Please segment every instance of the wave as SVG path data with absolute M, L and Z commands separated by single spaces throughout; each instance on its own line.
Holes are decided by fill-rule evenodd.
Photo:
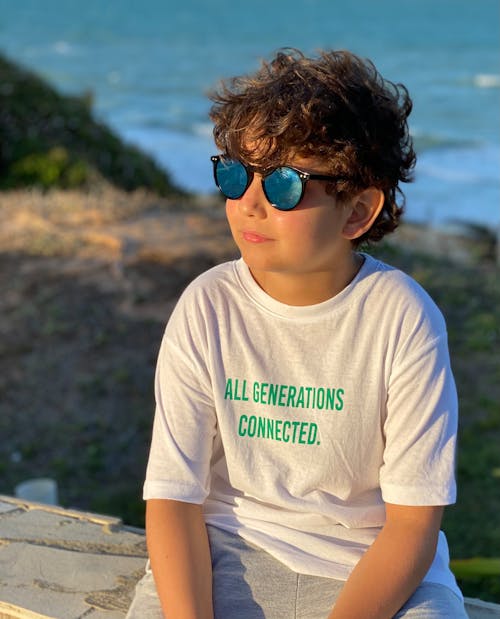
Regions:
M 65 55 L 70 55 L 73 50 L 72 46 L 66 41 L 62 40 L 59 40 L 52 45 L 52 49 L 58 54 Z
M 422 221 L 435 225 L 452 220 L 459 220 L 494 227 L 500 223 L 500 180 L 499 176 L 500 162 L 500 147 L 495 145 L 484 145 L 474 148 L 453 148 L 425 151 L 418 159 L 414 183 L 402 187 L 407 198 L 406 213 L 408 220 Z
M 192 127 L 193 133 L 196 135 L 204 137 L 212 138 L 213 132 L 213 127 L 212 123 L 204 123 L 200 122 L 198 123 L 194 123 Z
M 475 75 L 473 79 L 473 83 L 476 87 L 481 88 L 500 88 L 500 74 L 485 74 L 481 73 L 476 75 Z
M 499 176 L 500 164 L 500 147 L 492 145 L 484 145 L 474 148 L 450 148 L 432 152 L 428 151 L 420 155 L 417 165 L 417 175 L 419 174 L 447 181 L 453 181 L 462 183 L 500 182 Z
M 469 139 L 457 138 L 453 138 L 448 135 L 423 131 L 417 128 L 412 127 L 410 132 L 414 142 L 417 153 L 421 153 L 428 150 L 448 150 L 474 148 L 478 147 L 478 143 Z

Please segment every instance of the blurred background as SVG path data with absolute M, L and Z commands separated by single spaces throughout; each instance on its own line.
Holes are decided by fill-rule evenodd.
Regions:
M 347 49 L 373 60 L 385 78 L 406 84 L 415 103 L 410 123 L 418 154 L 415 183 L 403 188 L 407 196 L 406 225 L 376 252 L 426 286 L 445 314 L 461 408 L 458 467 L 459 501 L 447 510 L 444 527 L 449 538 L 454 569 L 466 594 L 500 602 L 500 355 L 500 286 L 495 239 L 500 222 L 500 6 L 497 0 L 359 0 L 349 3 L 332 0 L 255 0 L 251 3 L 151 0 L 136 3 L 129 0 L 0 0 L 0 494 L 13 494 L 21 481 L 42 476 L 57 481 L 55 498 L 64 505 L 120 516 L 129 524 L 144 525 L 141 493 L 153 416 L 153 377 L 157 351 L 166 320 L 182 288 L 199 272 L 236 254 L 224 223 L 222 204 L 213 192 L 209 155 L 214 154 L 206 93 L 219 79 L 251 70 L 280 47 L 296 47 L 308 54 L 322 48 Z
M 385 78 L 406 84 L 416 103 L 410 123 L 420 157 L 416 183 L 408 189 L 408 218 L 435 223 L 454 218 L 496 226 L 500 221 L 500 193 L 499 44 L 499 6 L 497 0 L 398 0 L 342 2 L 333 0 L 255 0 L 251 3 L 235 3 L 229 0 L 212 3 L 201 0 L 186 0 L 176 5 L 166 0 L 144 0 L 139 6 L 130 0 L 88 1 L 66 0 L 0 0 L 0 50 L 38 72 L 65 93 L 90 93 L 95 113 L 125 138 L 153 155 L 183 188 L 204 193 L 212 190 L 211 170 L 206 160 L 213 151 L 206 93 L 221 78 L 256 69 L 259 59 L 286 45 L 311 53 L 320 48 L 345 48 L 373 60 Z

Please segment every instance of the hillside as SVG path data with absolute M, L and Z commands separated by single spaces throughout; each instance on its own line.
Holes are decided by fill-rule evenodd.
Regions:
M 136 148 L 126 144 L 112 131 L 102 123 L 95 120 L 91 110 L 92 97 L 88 93 L 78 97 L 63 96 L 38 76 L 0 55 L 0 189 L 35 186 L 47 189 L 51 187 L 72 188 L 94 186 L 104 180 L 108 183 L 129 191 L 142 187 L 154 191 L 159 195 L 182 195 L 182 191 L 174 186 L 166 173 L 149 157 Z

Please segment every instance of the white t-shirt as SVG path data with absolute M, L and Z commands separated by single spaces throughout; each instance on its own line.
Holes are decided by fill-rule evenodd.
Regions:
M 311 306 L 288 306 L 272 298 L 257 285 L 243 259 L 222 264 L 202 274 L 186 288 L 168 323 L 158 358 L 155 389 L 157 407 L 143 498 L 162 498 L 203 504 L 206 522 L 238 534 L 270 553 L 296 572 L 345 580 L 386 521 L 384 502 L 406 505 L 443 505 L 455 502 L 456 490 L 454 476 L 457 411 L 456 390 L 449 363 L 446 329 L 441 313 L 423 289 L 408 276 L 366 255 L 358 275 L 343 291 L 327 301 Z M 448 565 L 448 547 L 441 532 L 436 557 L 425 579 L 447 585 L 460 594 Z

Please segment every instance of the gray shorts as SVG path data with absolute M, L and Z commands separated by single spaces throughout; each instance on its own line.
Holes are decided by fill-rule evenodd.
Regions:
M 326 619 L 334 606 L 335 601 L 343 586 L 343 581 L 295 573 L 266 552 L 235 535 L 208 525 L 208 531 L 212 558 L 214 619 Z M 394 618 L 401 619 L 468 619 L 463 603 L 449 588 L 438 584 L 423 583 Z M 126 619 L 164 619 L 151 572 L 148 571 L 136 588 L 135 596 Z

